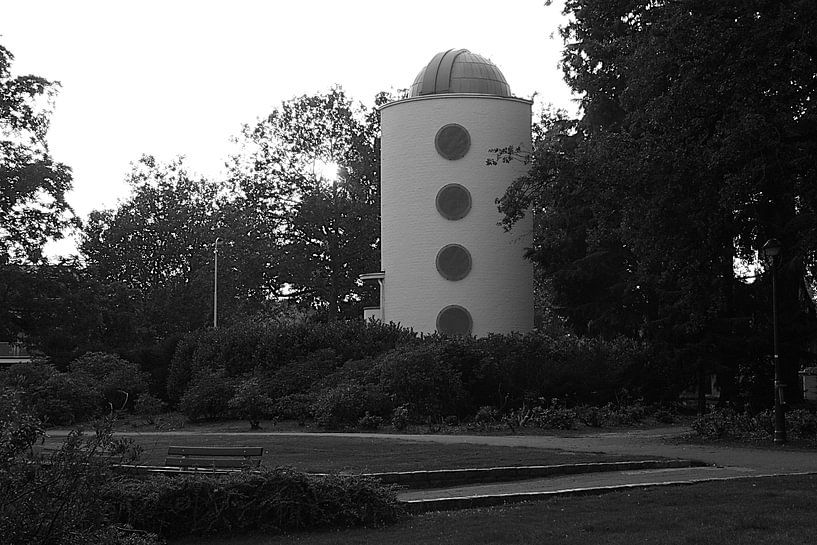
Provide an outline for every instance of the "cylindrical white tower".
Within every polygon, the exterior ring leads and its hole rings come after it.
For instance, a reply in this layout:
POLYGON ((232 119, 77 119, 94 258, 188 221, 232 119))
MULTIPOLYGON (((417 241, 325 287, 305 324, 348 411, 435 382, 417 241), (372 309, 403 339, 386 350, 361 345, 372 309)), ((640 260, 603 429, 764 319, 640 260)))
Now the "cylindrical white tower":
POLYGON ((533 325, 532 264, 524 259, 524 249, 530 245, 531 220, 520 221, 510 233, 497 224, 502 219, 496 204, 513 179, 523 174, 526 167, 520 163, 486 165, 490 149, 517 146, 530 149, 531 101, 512 97, 502 73, 489 61, 466 50, 450 50, 436 55, 417 77, 408 98, 382 106, 381 177, 381 299, 380 318, 424 333, 473 334, 479 336, 494 332, 529 331, 533 325))

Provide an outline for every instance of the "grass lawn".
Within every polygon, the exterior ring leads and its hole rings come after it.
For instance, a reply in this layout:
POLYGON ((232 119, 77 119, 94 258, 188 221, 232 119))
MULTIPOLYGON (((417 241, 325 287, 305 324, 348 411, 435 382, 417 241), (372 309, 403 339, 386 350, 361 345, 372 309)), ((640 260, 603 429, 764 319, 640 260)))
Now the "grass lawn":
MULTIPOLYGON (((621 461, 621 456, 596 453, 583 453, 549 449, 459 444, 444 444, 380 438, 308 436, 278 436, 243 434, 239 435, 185 435, 160 434, 133 437, 145 449, 140 462, 149 465, 163 465, 168 445, 199 446, 261 446, 265 448, 263 464, 269 466, 290 466, 302 471, 319 472, 367 472, 400 471, 519 465, 543 465, 590 462, 621 461)), ((53 448, 59 443, 55 440, 48 440, 45 445, 53 448)))
POLYGON ((817 498, 817 476, 804 476, 718 482, 617 492, 591 497, 568 497, 512 506, 426 514, 383 529, 357 529, 326 533, 299 534, 291 536, 265 537, 255 536, 212 539, 192 538, 176 542, 172 545, 282 545, 377 544, 404 545, 427 544, 466 545, 493 544, 594 544, 598 543, 628 545, 635 543, 668 544, 812 544, 817 536, 817 519, 814 508, 817 498))

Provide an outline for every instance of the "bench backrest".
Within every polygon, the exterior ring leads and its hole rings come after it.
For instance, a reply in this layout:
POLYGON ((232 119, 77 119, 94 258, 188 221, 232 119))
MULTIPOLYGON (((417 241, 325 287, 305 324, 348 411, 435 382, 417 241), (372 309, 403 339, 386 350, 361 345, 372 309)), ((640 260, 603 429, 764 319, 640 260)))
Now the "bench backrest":
POLYGON ((191 447, 169 446, 165 465, 175 467, 226 468, 259 467, 263 453, 263 447, 191 447))

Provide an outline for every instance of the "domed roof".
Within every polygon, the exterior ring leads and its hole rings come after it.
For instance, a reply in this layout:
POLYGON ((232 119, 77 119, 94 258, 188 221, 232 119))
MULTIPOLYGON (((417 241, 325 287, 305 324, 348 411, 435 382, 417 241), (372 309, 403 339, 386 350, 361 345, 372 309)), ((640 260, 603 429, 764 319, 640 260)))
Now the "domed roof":
POLYGON ((424 69, 420 71, 411 87, 409 96, 413 97, 446 93, 474 93, 507 97, 511 96, 510 88, 501 71, 490 60, 464 49, 452 49, 436 54, 424 69))

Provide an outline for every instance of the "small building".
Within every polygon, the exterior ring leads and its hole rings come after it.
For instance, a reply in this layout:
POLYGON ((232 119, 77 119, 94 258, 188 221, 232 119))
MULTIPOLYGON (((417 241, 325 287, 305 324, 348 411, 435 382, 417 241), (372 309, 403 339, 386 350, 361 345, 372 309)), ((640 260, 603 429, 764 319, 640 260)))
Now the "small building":
POLYGON ((531 242, 531 219, 525 218, 508 231, 499 225, 502 218, 496 203, 513 180, 525 173, 527 167, 519 161, 489 165, 490 149, 513 147, 531 150, 531 101, 514 97, 501 71, 488 59, 464 49, 453 49, 436 54, 416 77, 407 98, 381 106, 381 271, 360 276, 363 281, 378 281, 380 288, 380 307, 365 309, 366 317, 400 324, 421 333, 470 334, 481 336, 490 333, 524 332, 533 329, 533 265, 523 257, 531 242))
POLYGON ((0 342, 0 369, 17 363, 26 363, 32 361, 33 357, 27 350, 23 344, 18 342, 0 342))

